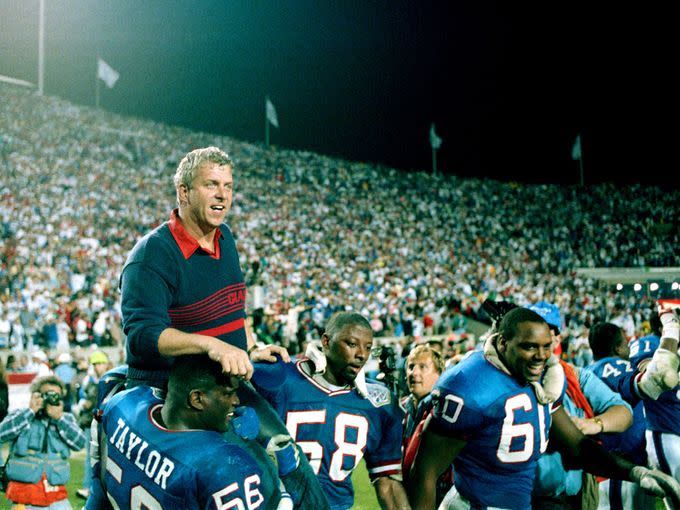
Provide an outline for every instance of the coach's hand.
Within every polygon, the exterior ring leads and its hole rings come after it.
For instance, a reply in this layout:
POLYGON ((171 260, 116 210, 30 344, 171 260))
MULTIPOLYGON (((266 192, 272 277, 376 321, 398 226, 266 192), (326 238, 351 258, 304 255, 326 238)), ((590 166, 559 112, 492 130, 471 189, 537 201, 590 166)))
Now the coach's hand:
POLYGON ((250 362, 256 362, 261 361, 275 363, 277 360, 276 354, 285 362, 290 362, 291 360, 290 356, 286 348, 278 345, 268 345, 261 348, 255 348, 250 351, 250 362))
POLYGON ((236 376, 242 377, 248 380, 252 377, 253 372, 253 368, 248 355, 244 350, 226 343, 216 338, 211 338, 206 350, 209 357, 214 361, 220 363, 224 372, 236 376))
POLYGON ((639 484, 645 490, 652 493, 657 496, 663 498, 667 498, 673 504, 672 508, 680 509, 680 484, 672 477, 656 469, 650 469, 640 466, 636 466, 631 470, 630 475, 632 481, 639 484))

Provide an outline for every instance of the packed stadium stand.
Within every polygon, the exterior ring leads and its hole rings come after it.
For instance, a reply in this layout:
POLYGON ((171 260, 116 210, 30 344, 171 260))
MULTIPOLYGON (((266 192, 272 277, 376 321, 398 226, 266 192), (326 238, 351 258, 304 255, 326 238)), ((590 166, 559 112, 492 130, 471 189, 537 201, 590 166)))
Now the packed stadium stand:
POLYGON ((0 82, 0 347, 18 351, 39 347, 55 352, 92 344, 115 345, 121 341, 118 278, 127 253, 141 235, 168 218, 176 200, 171 178, 181 157, 192 148, 214 144, 228 151, 236 163, 234 206, 226 219, 237 239, 259 338, 291 345, 314 334, 333 310, 349 307, 366 315, 379 336, 446 334, 461 328, 465 317, 478 317, 481 302, 488 297, 509 300, 521 305, 545 300, 559 305, 570 334, 575 337, 595 319, 618 319, 640 329, 654 298, 647 293, 618 293, 607 284, 576 274, 577 267, 680 267, 679 190, 655 187, 600 185, 587 187, 523 184, 511 181, 512 169, 508 167, 508 182, 401 171, 372 164, 335 159, 310 152, 284 150, 75 105, 56 97, 41 97, 26 89, 0 82))

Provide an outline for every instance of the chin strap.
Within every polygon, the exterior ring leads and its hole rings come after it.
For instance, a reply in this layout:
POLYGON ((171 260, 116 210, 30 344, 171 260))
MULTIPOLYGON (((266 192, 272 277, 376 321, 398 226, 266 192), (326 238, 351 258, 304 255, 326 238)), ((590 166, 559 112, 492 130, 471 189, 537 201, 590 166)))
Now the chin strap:
POLYGON ((368 396, 368 391, 367 387, 365 373, 363 366, 362 369, 358 372, 356 377, 354 381, 356 388, 358 392, 362 397, 367 398, 368 396))
MULTIPOLYGON (((546 363, 546 368, 541 382, 529 382, 533 388, 539 403, 543 405, 554 403, 560 397, 564 384, 564 371, 557 358, 553 353, 546 363)), ((487 360, 494 366, 508 375, 513 376, 503 363, 494 344, 494 339, 498 336, 498 332, 489 336, 486 340, 483 348, 483 352, 487 360)))
POLYGON ((327 365, 327 361, 324 353, 322 348, 321 341, 315 340, 308 343, 305 353, 305 356, 311 361, 314 366, 314 374, 320 374, 324 373, 327 365))
MULTIPOLYGON (((313 374, 322 374, 325 372, 327 365, 327 361, 320 341, 316 340, 308 343, 305 353, 305 356, 312 362, 314 369, 313 374)), ((355 387, 360 395, 365 398, 368 396, 368 392, 364 367, 362 367, 355 378, 354 383, 355 387)))

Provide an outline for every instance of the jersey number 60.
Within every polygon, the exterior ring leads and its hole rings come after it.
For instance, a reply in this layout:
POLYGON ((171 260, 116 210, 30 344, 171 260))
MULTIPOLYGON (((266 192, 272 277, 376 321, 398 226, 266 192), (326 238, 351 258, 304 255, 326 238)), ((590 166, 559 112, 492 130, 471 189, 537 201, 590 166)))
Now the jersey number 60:
MULTIPOLYGON (((532 422, 515 423, 515 411, 521 409, 528 413, 533 409, 533 402, 527 394, 521 393, 507 399, 504 406, 505 414, 501 431, 499 445, 496 452, 497 459, 505 463, 518 463, 528 461, 534 453, 535 428, 532 422), (520 450, 511 450, 512 441, 524 444, 520 450)), ((465 404, 462 398, 453 394, 446 394, 442 409, 442 418, 451 423, 456 423, 465 404)), ((537 409, 539 434, 540 434, 540 453, 545 452, 548 443, 545 420, 545 411, 543 406, 539 405, 537 409)))

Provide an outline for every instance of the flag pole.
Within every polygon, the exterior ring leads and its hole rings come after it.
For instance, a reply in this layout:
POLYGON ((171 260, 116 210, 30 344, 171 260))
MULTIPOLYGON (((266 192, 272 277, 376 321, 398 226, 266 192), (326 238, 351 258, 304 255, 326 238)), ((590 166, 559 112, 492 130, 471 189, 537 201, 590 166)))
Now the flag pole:
POLYGON ((268 96, 265 96, 265 146, 269 148, 269 120, 267 112, 267 108, 268 96))
POLYGON ((430 128, 429 137, 432 153, 432 172, 435 177, 437 173, 437 167, 436 152, 441 145, 442 139, 436 135, 435 126, 433 122, 430 128))
POLYGON ((577 158, 579 162, 580 182, 580 186, 583 187, 584 185, 584 178, 583 157, 583 153, 580 133, 579 132, 572 147, 571 156, 572 160, 577 160, 577 158))
MULTIPOLYGON (((100 101, 99 77, 99 73, 97 69, 97 71, 95 74, 95 100, 96 108, 99 109, 100 101)), ((97 56, 97 67, 99 64, 99 56, 97 56)))
POLYGON ((38 66, 38 95, 42 96, 44 91, 44 36, 45 14, 45 9, 44 0, 40 0, 39 7, 39 43, 38 66))
POLYGON ((432 151, 432 163, 433 175, 435 175, 436 177, 437 171, 437 165, 436 154, 436 150, 433 146, 432 151))

